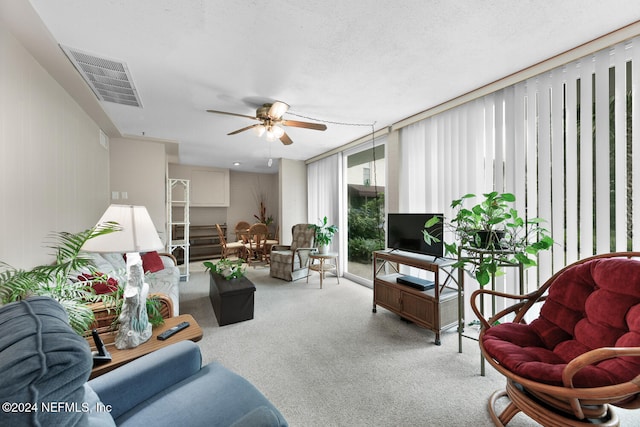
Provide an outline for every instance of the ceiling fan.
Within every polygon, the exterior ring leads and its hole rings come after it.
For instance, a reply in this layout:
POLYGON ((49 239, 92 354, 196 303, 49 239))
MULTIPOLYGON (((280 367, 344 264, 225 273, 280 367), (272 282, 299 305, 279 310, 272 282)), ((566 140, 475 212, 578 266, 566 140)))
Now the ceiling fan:
POLYGON ((322 124, 291 120, 285 120, 281 117, 287 112, 289 105, 280 101, 276 101, 271 104, 267 102, 257 109, 255 117, 246 115, 228 112, 212 110, 207 110, 207 112, 242 117, 259 121, 260 123, 254 124, 229 133, 227 135, 234 135, 250 129, 254 129, 257 135, 261 136, 266 133, 268 140, 280 139, 284 145, 289 145, 293 142, 281 126, 296 127, 324 131, 328 127, 322 124))

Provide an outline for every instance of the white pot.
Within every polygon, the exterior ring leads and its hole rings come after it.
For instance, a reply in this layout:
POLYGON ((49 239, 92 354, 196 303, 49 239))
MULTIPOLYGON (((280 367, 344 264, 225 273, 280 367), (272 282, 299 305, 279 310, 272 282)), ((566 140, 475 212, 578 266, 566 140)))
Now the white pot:
POLYGON ((327 254, 329 250, 329 246, 327 245, 319 245, 318 248, 318 253, 321 254, 327 254))

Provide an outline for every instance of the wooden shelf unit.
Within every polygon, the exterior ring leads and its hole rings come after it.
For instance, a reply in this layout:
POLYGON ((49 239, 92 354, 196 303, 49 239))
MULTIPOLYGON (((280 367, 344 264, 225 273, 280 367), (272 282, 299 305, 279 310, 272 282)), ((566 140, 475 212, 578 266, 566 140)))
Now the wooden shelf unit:
POLYGON ((458 288, 456 279, 453 274, 455 260, 440 258, 400 251, 386 251, 374 251, 374 278, 373 313, 377 312, 377 304, 397 314, 402 318, 410 321, 435 333, 435 345, 441 345, 440 333, 444 330, 458 325, 458 288), (434 288, 423 291, 396 282, 398 277, 404 275, 400 273, 400 265, 414 267, 431 273, 435 284, 434 288))
MULTIPOLYGON (((189 241, 189 262, 216 258, 220 258, 222 251, 220 241, 215 224, 211 225, 190 225, 188 231, 189 241)), ((175 224, 172 234, 178 239, 182 239, 184 235, 184 225, 180 224, 175 224)), ((178 252, 176 256, 178 263, 184 263, 184 257, 182 253, 178 252)), ((221 225, 222 230, 226 239, 227 229, 227 225, 221 225)))

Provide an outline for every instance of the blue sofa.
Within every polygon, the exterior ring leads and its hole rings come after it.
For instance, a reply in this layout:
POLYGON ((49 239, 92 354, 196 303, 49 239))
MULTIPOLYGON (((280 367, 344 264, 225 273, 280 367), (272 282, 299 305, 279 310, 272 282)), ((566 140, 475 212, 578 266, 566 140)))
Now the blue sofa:
POLYGON ((288 426, 286 420, 261 392, 245 379, 215 362, 201 367, 201 354, 198 345, 187 340, 164 348, 87 382, 92 365, 88 343, 69 328, 66 312, 56 301, 45 297, 34 297, 23 301, 6 305, 0 308, 0 401, 3 409, 0 413, 0 425, 26 426, 176 426, 288 426))

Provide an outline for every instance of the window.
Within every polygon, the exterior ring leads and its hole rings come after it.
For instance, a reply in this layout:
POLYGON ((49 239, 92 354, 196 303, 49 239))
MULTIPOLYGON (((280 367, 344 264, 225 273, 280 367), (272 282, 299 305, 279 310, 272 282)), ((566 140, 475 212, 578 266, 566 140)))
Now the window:
POLYGON ((347 213, 347 260, 345 274, 351 279, 370 286, 373 277, 372 272, 372 251, 384 249, 385 245, 384 227, 385 209, 384 199, 385 187, 385 146, 379 142, 374 143, 367 143, 348 153, 345 158, 346 175, 347 213))
POLYGON ((363 185, 368 186, 372 185, 371 184, 371 168, 369 167, 363 167, 363 185))

